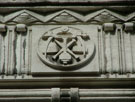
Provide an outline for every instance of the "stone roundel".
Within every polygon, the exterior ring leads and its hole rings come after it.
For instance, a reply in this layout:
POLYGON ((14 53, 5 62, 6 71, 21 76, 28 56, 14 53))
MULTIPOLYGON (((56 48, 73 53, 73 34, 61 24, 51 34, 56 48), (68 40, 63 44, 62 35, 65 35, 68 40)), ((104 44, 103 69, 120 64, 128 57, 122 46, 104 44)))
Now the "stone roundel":
POLYGON ((44 33, 39 40, 38 45, 38 55, 39 57, 44 63, 53 68, 61 70, 75 70, 76 68, 80 68, 80 67, 85 65, 92 60, 95 50, 95 46, 93 42, 90 39, 89 35, 85 33, 79 29, 71 27, 65 26, 61 26, 63 27, 57 27, 50 30, 44 33))

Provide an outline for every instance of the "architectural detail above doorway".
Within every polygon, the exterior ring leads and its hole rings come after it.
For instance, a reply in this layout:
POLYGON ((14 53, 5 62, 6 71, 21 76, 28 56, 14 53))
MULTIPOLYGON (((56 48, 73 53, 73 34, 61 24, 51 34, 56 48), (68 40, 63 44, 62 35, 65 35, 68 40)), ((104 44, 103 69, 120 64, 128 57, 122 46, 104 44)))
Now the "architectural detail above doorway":
POLYGON ((65 26, 61 26, 63 27, 57 27, 50 30, 43 35, 40 39, 38 45, 38 54, 41 60, 48 65, 55 68, 63 70, 73 69, 80 68, 80 66, 81 66, 85 65, 88 61, 92 60, 92 58, 94 54, 95 50, 95 46, 93 42, 90 39, 89 35, 88 35, 79 29, 71 27, 65 26), (46 47, 43 47, 44 46, 46 47))

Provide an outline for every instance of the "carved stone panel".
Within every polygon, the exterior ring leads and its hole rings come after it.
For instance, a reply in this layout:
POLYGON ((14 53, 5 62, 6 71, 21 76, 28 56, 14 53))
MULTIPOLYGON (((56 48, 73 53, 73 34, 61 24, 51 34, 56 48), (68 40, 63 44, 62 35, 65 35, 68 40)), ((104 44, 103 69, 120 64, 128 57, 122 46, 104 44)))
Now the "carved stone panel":
POLYGON ((135 27, 135 20, 134 11, 130 12, 125 15, 112 9, 105 8, 93 9, 91 7, 85 8, 79 9, 73 8, 69 10, 68 8, 64 9, 58 9, 56 6, 57 10, 54 8, 46 9, 48 8, 40 8, 41 13, 31 8, 31 10, 25 9, 14 10, 9 13, 6 11, 0 11, 0 48, 0 75, 4 78, 10 76, 15 77, 20 77, 24 78, 25 74, 27 76, 43 75, 46 76, 50 75, 63 76, 73 75, 74 76, 86 76, 96 75, 96 77, 103 77, 101 76, 110 77, 123 77, 123 75, 126 77, 134 77, 135 69, 135 47, 134 43, 135 33, 134 31, 135 27), (5 12, 5 15, 1 13, 1 12, 5 12))
POLYGON ((80 73, 86 73, 86 76, 89 72, 89 75, 93 74, 97 74, 99 73, 99 69, 97 65, 98 65, 97 60, 98 60, 97 57, 98 53, 96 52, 97 48, 96 49, 97 39, 96 40, 97 32, 97 28, 98 27, 89 25, 89 27, 83 27, 81 30, 81 26, 74 27, 73 25, 69 25, 65 26, 65 25, 50 26, 46 25, 48 26, 37 27, 33 27, 33 36, 35 35, 37 36, 35 37, 37 38, 33 37, 33 42, 32 61, 33 64, 32 69, 32 73, 35 74, 40 74, 38 73, 45 74, 52 74, 60 73, 58 72, 65 74, 63 73, 70 74, 75 73, 74 75, 78 74, 83 75, 80 73), (36 35, 37 33, 37 28, 44 32, 38 32, 38 35, 36 35), (89 31, 88 29, 95 29, 89 31))
POLYGON ((135 0, 0 0, 0 102, 115 102, 135 102, 135 4, 134 6, 135 0))
POLYGON ((40 38, 38 46, 38 54, 42 61, 52 67, 63 70, 74 69, 79 68, 79 66, 82 66, 88 62, 90 58, 92 61, 92 58, 95 52, 95 47, 92 41, 88 41, 90 40, 89 35, 86 35, 88 34, 82 32, 81 30, 66 26, 61 26, 63 27, 58 27, 51 30, 47 32, 40 38), (88 43, 90 44, 87 44, 88 43))

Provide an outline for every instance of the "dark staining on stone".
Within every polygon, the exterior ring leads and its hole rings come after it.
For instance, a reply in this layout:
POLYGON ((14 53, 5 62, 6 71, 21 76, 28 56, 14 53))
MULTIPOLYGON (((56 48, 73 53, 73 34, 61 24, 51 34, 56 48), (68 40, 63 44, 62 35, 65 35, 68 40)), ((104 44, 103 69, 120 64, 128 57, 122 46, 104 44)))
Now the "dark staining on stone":
POLYGON ((5 72, 5 44, 4 47, 4 62, 2 68, 2 73, 4 76, 5 72))
POLYGON ((4 62, 2 68, 2 73, 4 76, 5 72, 5 36, 3 36, 3 40, 4 46, 3 45, 4 51, 4 60, 3 58, 4 62))
POLYGON ((13 46, 14 58, 14 65, 13 74, 17 74, 17 67, 16 69, 17 61, 16 51, 17 43, 17 34, 15 32, 15 37, 13 42, 13 46))
POLYGON ((1 33, 4 38, 6 36, 6 32, 2 32, 4 33, 1 33))
MULTIPOLYGON (((1 71, 1 74, 4 75, 5 73, 5 44, 4 47, 4 58, 3 61, 4 59, 3 64, 1 71)), ((3 42, 4 44, 5 42, 5 40, 6 32, 2 32, 4 33, 1 33, 3 37, 2 36, 3 42)))
POLYGON ((24 49, 23 54, 23 58, 24 62, 23 60, 24 63, 24 67, 25 65, 25 56, 26 44, 26 39, 25 37, 23 44, 23 51, 24 49))
POLYGON ((4 75, 5 73, 5 61, 3 65, 2 68, 3 66, 1 74, 4 75))

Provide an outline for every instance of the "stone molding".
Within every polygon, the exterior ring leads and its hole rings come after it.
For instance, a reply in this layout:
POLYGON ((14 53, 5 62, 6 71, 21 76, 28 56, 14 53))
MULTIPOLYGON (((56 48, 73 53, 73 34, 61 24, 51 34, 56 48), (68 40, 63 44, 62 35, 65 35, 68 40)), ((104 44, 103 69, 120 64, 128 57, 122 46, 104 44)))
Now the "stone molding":
POLYGON ((75 1, 67 0, 60 0, 62 1, 58 0, 25 0, 21 1, 17 0, 1 0, 0 4, 3 5, 9 6, 10 4, 10 6, 15 5, 25 5, 29 4, 29 6, 31 6, 35 4, 38 5, 44 5, 48 4, 47 5, 51 4, 51 5, 55 4, 56 5, 60 4, 64 4, 68 5, 66 4, 71 5, 75 4, 78 5, 83 4, 87 5, 85 4, 89 5, 87 4, 91 5, 89 4, 98 5, 117 5, 115 4, 120 5, 127 5, 132 4, 133 6, 134 1, 132 0, 82 0, 84 1, 80 0, 73 0, 75 1))
POLYGON ((106 101, 110 101, 115 99, 115 101, 123 102, 124 101, 133 102, 135 99, 134 94, 135 96, 135 90, 128 89, 122 90, 124 89, 82 89, 74 88, 66 89, 56 88, 52 88, 50 89, 22 89, 19 90, 15 89, 5 90, 0 90, 0 101, 14 102, 14 101, 18 102, 23 101, 31 102, 29 101, 36 101, 45 102, 43 101, 50 102, 59 102, 64 101, 77 102, 96 101, 101 101, 105 102, 106 101))
POLYGON ((135 12, 130 13, 127 15, 123 15, 107 9, 103 9, 90 13, 89 12, 85 15, 83 15, 74 11, 66 9, 58 11, 57 11, 48 15, 42 15, 29 10, 22 10, 12 13, 11 13, 6 16, 0 15, 0 21, 1 23, 12 24, 20 23, 31 24, 77 24, 81 23, 85 24, 101 24, 109 22, 114 22, 119 24, 120 23, 127 22, 131 21, 134 22, 134 17, 135 12), (64 20, 65 19, 67 20, 64 20))
POLYGON ((76 102, 113 102, 114 100, 118 102, 135 102, 135 29, 135 8, 133 0, 60 0, 9 0, 1 0, 0 5, 0 102, 76 102), (127 6, 128 4, 132 4, 132 6, 127 6))
MULTIPOLYGON (((135 67, 134 60, 135 62, 134 45, 134 27, 135 29, 134 22, 135 24, 134 17, 135 19, 134 12, 129 12, 126 16, 108 9, 102 9, 94 11, 89 13, 88 11, 84 14, 75 10, 64 9, 47 14, 40 14, 34 11, 22 9, 21 10, 5 15, 1 14, 0 19, 1 24, 0 25, 0 42, 1 52, 0 56, 1 60, 1 67, 0 73, 4 79, 7 76, 16 76, 33 75, 34 77, 42 75, 41 76, 60 75, 57 73, 61 72, 62 76, 67 76, 71 75, 78 76, 94 76, 100 77, 101 75, 112 76, 116 76, 116 77, 120 76, 125 75, 126 78, 130 77, 130 78, 134 76, 135 71, 135 67), (71 33, 74 37, 76 34, 83 34, 86 30, 87 34, 94 45, 94 47, 91 46, 90 50, 95 52, 91 54, 90 62, 84 65, 86 66, 79 65, 78 69, 74 71, 70 69, 67 71, 60 71, 59 68, 53 69, 52 67, 48 66, 40 61, 37 55, 37 49, 42 51, 44 45, 42 43, 46 43, 44 41, 40 41, 42 42, 41 44, 39 40, 47 31, 61 32, 59 29, 54 29, 61 27, 66 26, 72 28, 78 29, 79 32, 71 33), (42 46, 38 47, 37 45, 39 42, 42 46), (50 26, 50 28, 43 29, 45 28, 50 26), (36 67, 41 66, 38 68, 36 67)), ((65 55, 69 57, 68 53, 77 60, 78 60, 72 48, 68 48, 69 52, 67 50, 65 55)), ((58 43, 53 43, 53 48, 60 46, 61 41, 55 41, 58 43)), ((82 46, 88 43, 83 44, 87 39, 83 39, 81 45, 82 46)), ((41 57, 39 54, 39 56, 42 60, 45 58, 41 57)), ((54 63, 58 61, 52 61, 54 63)), ((79 37, 83 38, 82 35, 79 37)), ((72 67, 74 70, 73 66, 72 67)), ((77 38, 76 39, 77 42, 77 38)))

